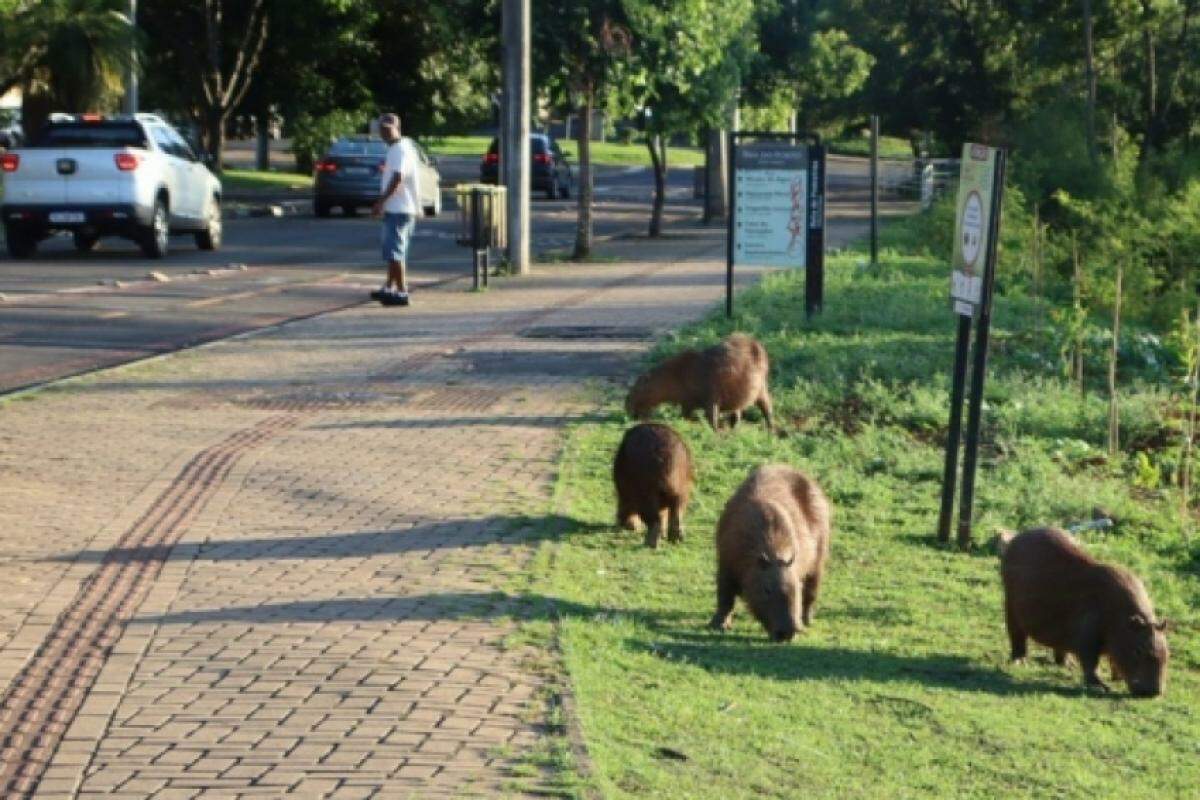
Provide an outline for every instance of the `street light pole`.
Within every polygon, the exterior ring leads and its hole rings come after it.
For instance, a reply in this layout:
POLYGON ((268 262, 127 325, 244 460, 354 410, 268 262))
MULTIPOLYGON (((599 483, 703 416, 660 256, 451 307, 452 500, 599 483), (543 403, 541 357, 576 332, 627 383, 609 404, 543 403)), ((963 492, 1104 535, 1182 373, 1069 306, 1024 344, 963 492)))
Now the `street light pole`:
POLYGON ((138 71, 136 41, 137 21, 137 0, 129 0, 129 6, 128 15, 130 23, 130 49, 129 62, 127 66, 125 80, 125 94, 123 100, 123 111, 128 114, 134 114, 138 112, 139 102, 138 71))
POLYGON ((502 160, 504 179, 507 187, 507 215, 510 273, 527 274, 530 270, 530 222, 529 217, 531 165, 530 147, 531 85, 531 0, 504 0, 502 13, 503 43, 503 112, 501 141, 503 145, 502 160))

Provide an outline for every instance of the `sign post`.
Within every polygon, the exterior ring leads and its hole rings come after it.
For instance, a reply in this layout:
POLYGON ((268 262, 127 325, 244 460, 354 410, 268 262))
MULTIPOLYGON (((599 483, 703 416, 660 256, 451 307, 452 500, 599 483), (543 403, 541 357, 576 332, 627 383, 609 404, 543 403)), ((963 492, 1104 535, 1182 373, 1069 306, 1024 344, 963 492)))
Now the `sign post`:
POLYGON ((951 401, 951 410, 937 538, 944 543, 949 540, 961 429, 962 408, 972 318, 977 324, 969 405, 957 542, 964 550, 971 547, 974 488, 986 371, 995 267, 1003 195, 1005 154, 1001 149, 966 143, 963 150, 956 217, 951 294, 953 310, 959 317, 951 401))
POLYGON ((729 318, 733 315, 734 267, 738 264, 787 268, 804 268, 806 272, 806 311, 809 316, 819 311, 823 302, 825 154, 816 135, 797 133, 735 132, 729 134, 729 183, 732 189, 727 240, 726 312, 729 318), (756 140, 745 144, 738 144, 743 138, 756 140), (812 144, 798 144, 808 139, 812 144))

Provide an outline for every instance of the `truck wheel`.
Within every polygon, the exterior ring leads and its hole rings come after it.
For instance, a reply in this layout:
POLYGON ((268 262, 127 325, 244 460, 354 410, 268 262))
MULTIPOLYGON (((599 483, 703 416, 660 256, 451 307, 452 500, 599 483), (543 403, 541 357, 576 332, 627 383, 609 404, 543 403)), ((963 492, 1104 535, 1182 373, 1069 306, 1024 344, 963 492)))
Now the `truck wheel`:
POLYGON ((99 239, 95 234, 87 233, 80 231, 73 232, 73 241, 75 249, 79 252, 84 253, 92 252, 96 249, 99 239))
POLYGON ((205 230, 195 233, 195 241, 199 249, 209 251, 217 250, 221 245, 222 241, 223 227, 220 203, 215 197, 211 203, 205 230))
POLYGON ((140 245, 143 253, 147 258, 161 259, 167 255, 169 240, 169 220, 167 204, 160 198, 155 203, 152 213, 150 226, 142 230, 140 245))
POLYGON ((14 259, 26 259, 35 255, 37 248, 37 239, 32 235, 13 226, 6 226, 5 230, 8 252, 14 259))

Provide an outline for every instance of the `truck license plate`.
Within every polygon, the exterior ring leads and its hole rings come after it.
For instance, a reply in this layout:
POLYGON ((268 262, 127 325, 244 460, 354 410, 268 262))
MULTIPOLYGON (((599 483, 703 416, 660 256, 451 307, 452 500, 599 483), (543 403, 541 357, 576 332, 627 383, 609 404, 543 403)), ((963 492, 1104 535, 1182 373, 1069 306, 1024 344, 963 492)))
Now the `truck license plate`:
POLYGON ((77 223, 82 223, 86 221, 86 215, 82 212, 64 211, 52 212, 49 215, 49 221, 52 223, 64 224, 77 223))

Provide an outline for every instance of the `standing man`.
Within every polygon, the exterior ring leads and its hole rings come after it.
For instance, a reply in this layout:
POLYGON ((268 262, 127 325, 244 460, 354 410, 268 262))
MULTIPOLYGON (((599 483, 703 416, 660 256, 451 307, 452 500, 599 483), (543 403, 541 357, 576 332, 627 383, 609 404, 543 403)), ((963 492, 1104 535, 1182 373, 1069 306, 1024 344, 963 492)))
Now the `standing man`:
POLYGON ((407 141, 401 138, 399 116, 388 112, 379 118, 380 137, 389 145, 381 175, 381 194, 371 209, 374 216, 382 215, 382 254, 387 266, 387 278, 382 288, 370 294, 384 306, 408 306, 410 302, 406 278, 406 261, 418 211, 420 207, 417 162, 415 154, 407 141))

